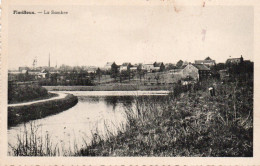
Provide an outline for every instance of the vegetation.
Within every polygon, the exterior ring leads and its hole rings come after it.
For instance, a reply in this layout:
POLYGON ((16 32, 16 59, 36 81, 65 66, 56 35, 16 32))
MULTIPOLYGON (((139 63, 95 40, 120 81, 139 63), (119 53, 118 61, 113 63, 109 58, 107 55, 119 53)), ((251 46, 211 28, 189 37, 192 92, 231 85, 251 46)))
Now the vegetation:
POLYGON ((28 122, 29 120, 33 120, 45 117, 49 115, 58 113, 68 109, 72 107, 77 104, 78 100, 77 97, 71 94, 68 94, 65 98, 52 100, 44 102, 35 103, 30 105, 26 105, 13 107, 8 107, 8 127, 14 126, 20 123, 24 122, 28 122))
POLYGON ((208 156, 217 157, 226 156, 224 157, 233 156, 239 157, 246 156, 253 156, 253 82, 238 82, 232 83, 228 82, 223 84, 217 81, 216 96, 211 97, 206 89, 209 84, 205 83, 196 86, 180 87, 175 88, 176 93, 160 100, 162 98, 151 98, 148 100, 138 100, 136 104, 136 110, 127 110, 128 125, 125 132, 121 132, 117 135, 111 135, 109 139, 105 141, 98 137, 86 148, 82 149, 77 155, 96 156, 208 156), (183 90, 188 92, 182 93, 183 90))
POLYGON ((95 74, 93 73, 88 73, 83 71, 77 72, 78 71, 75 71, 71 72, 61 72, 60 74, 54 73, 56 74, 51 74, 48 79, 43 79, 39 80, 40 85, 45 86, 76 86, 80 85, 85 86, 89 86, 93 85, 92 81, 95 77, 95 74))
POLYGON ((9 155, 22 156, 54 156, 58 155, 59 152, 57 152, 57 146, 52 144, 50 140, 50 137, 48 133, 43 137, 39 137, 38 132, 38 128, 39 127, 32 123, 31 122, 29 127, 28 128, 25 124, 24 126, 24 130, 23 134, 21 131, 17 136, 17 145, 13 145, 9 144, 9 146, 11 149, 11 151, 9 151, 9 155))
MULTIPOLYGON (((104 137, 98 133, 93 133, 92 142, 85 147, 73 153, 67 151, 66 155, 85 156, 198 156, 227 157, 231 156, 236 157, 253 157, 253 81, 222 82, 214 80, 209 81, 196 84, 184 86, 177 84, 172 92, 169 96, 160 97, 152 96, 148 98, 137 97, 133 107, 126 109, 126 117, 128 122, 124 129, 118 129, 118 133, 113 133, 107 130, 108 136, 104 137), (216 88, 216 96, 211 96, 208 90, 209 86, 216 88)), ((29 148, 25 145, 26 141, 19 141, 19 146, 13 148, 14 155, 41 155, 46 154, 46 148, 53 149, 48 151, 47 155, 58 155, 57 150, 54 145, 50 148, 51 142, 38 154, 28 152, 29 148), (21 147, 27 147, 27 152, 23 151, 21 147)), ((30 149, 36 149, 35 145, 30 149)))
POLYGON ((49 98, 55 96, 55 94, 48 93, 48 91, 44 88, 38 85, 9 85, 8 88, 8 103, 15 103, 31 101, 36 100, 44 99, 49 98))
POLYGON ((49 90, 62 91, 125 91, 142 90, 169 90, 173 87, 172 86, 171 84, 167 85, 145 85, 127 84, 118 84, 114 83, 116 84, 101 85, 97 86, 46 86, 45 88, 49 90))
POLYGON ((111 78, 114 78, 116 82, 116 79, 119 73, 118 68, 120 68, 116 65, 115 61, 111 66, 111 78))
MULTIPOLYGON (((167 96, 161 97, 152 96, 149 98, 136 98, 133 107, 127 108, 125 110, 127 122, 126 126, 122 128, 118 128, 118 133, 107 131, 108 135, 105 137, 98 133, 93 133, 92 142, 85 147, 70 155, 81 156, 191 156, 196 157, 201 156, 206 157, 253 157, 253 151, 253 63, 248 64, 242 63, 240 64, 228 66, 227 71, 229 75, 229 80, 208 79, 194 84, 181 85, 180 83, 175 85, 173 91, 167 96), (215 89, 215 95, 209 93, 208 87, 215 89)), ((14 155, 31 155, 23 151, 17 150, 20 147, 26 147, 29 145, 19 140, 18 147, 13 148, 14 155)))

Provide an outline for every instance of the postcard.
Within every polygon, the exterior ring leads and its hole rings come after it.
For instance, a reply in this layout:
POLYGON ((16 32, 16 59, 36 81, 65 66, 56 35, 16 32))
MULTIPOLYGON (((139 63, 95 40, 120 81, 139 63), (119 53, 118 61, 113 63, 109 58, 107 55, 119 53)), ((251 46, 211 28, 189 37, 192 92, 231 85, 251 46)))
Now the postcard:
POLYGON ((55 0, 51 1, 35 0, 3 0, 2 4, 1 25, 1 135, 1 164, 6 165, 173 165, 256 165, 260 163, 259 123, 259 64, 260 4, 257 0, 247 1, 194 0, 190 1, 172 0, 157 0, 123 1, 115 0, 87 1, 55 0))

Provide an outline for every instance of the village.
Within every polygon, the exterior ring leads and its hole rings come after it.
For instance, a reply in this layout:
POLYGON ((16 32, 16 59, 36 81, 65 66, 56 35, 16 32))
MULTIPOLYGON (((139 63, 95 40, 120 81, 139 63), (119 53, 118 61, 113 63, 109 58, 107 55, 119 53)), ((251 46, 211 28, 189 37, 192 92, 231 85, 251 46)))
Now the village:
POLYGON ((228 71, 231 64, 238 65, 242 63, 248 66, 253 63, 249 60, 244 60, 242 54, 240 57, 227 59, 225 63, 219 63, 207 56, 204 60, 195 60, 194 63, 180 60, 175 64, 171 63, 156 62, 150 63, 142 63, 132 64, 128 62, 118 64, 115 62, 107 62, 103 67, 89 66, 76 66, 74 67, 66 65, 56 66, 54 67, 49 64, 51 64, 50 55, 48 66, 37 66, 37 59, 34 59, 32 67, 21 67, 17 70, 8 70, 8 78, 9 84, 13 84, 36 83, 45 86, 87 86, 117 84, 135 84, 147 86, 166 85, 170 85, 180 81, 184 84, 201 81, 210 78, 217 78, 223 80, 227 80, 230 76, 228 71))

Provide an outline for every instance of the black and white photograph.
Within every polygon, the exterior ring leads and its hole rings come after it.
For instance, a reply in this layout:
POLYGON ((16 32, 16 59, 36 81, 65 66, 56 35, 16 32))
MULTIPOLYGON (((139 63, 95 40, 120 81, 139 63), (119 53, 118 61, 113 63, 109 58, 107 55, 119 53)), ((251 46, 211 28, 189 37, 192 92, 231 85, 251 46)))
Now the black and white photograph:
POLYGON ((6 14, 8 28, 5 32, 8 46, 5 50, 6 55, 6 110, 1 110, 1 119, 6 118, 6 129, 5 156, 17 159, 25 157, 79 157, 84 159, 91 157, 145 157, 153 158, 164 157, 172 159, 194 157, 201 159, 233 158, 254 160, 257 155, 255 144, 256 118, 255 95, 254 72, 256 60, 256 36, 255 21, 256 11, 253 5, 214 5, 212 0, 196 1, 196 5, 183 5, 180 1, 166 0, 151 1, 145 0, 139 5, 132 4, 128 1, 120 3, 90 3, 69 5, 60 3, 55 5, 45 4, 24 5, 20 3, 7 5, 6 14))

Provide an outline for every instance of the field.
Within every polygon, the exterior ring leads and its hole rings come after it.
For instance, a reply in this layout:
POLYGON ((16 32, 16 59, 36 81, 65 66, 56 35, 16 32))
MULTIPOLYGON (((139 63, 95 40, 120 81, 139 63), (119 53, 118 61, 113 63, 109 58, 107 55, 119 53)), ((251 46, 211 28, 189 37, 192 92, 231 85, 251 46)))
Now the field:
MULTIPOLYGON (((141 76, 141 77, 136 73, 130 77, 130 80, 128 77, 124 78, 122 78, 121 83, 126 84, 131 84, 135 85, 137 84, 146 85, 163 84, 176 83, 181 78, 180 74, 176 73, 164 72, 157 72, 153 73, 147 73, 141 76)), ((94 84, 101 85, 109 84, 111 83, 120 82, 120 78, 118 77, 115 81, 115 79, 110 77, 110 75, 102 75, 99 80, 99 77, 95 77, 94 82, 94 84)))
POLYGON ((94 82, 95 86, 42 86, 45 88, 50 91, 122 91, 143 90, 170 90, 173 88, 173 84, 177 83, 180 77, 176 74, 172 74, 159 72, 157 73, 148 73, 143 77, 141 79, 136 76, 135 76, 129 80, 130 79, 125 79, 120 82, 117 77, 116 81, 108 75, 104 75, 100 78, 100 82, 97 77, 95 78, 94 82), (160 77, 159 78, 156 76, 160 75, 160 77), (158 78, 158 80, 156 79, 154 78, 158 78))

